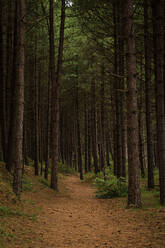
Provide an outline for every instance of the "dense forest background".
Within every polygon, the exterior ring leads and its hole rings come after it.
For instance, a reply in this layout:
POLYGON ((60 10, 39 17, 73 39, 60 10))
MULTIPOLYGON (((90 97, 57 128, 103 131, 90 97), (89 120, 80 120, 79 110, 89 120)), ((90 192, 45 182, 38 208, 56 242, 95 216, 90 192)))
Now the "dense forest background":
POLYGON ((165 206, 165 119, 164 76, 165 68, 164 64, 165 52, 165 3, 161 0, 129 0, 103 1, 95 0, 75 1, 11 0, 0 0, 0 142, 0 160, 5 162, 6 169, 13 175, 13 189, 17 196, 20 197, 24 167, 33 164, 35 176, 42 174, 47 180, 50 171, 50 187, 58 191, 58 167, 65 165, 79 172, 82 180, 85 173, 102 173, 106 182, 107 172, 115 175, 119 180, 124 181, 128 179, 128 205, 140 207, 141 203, 140 182, 141 178, 147 178, 148 189, 153 189, 155 185, 154 179, 155 171, 159 170, 159 181, 156 181, 156 186, 160 188, 160 202, 165 206))

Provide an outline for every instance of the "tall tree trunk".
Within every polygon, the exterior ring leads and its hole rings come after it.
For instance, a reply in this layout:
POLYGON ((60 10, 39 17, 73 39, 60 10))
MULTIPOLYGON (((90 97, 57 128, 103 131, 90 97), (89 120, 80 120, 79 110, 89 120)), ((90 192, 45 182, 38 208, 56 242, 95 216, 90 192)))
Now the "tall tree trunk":
POLYGON ((141 76, 139 86, 139 93, 138 110, 139 110, 138 117, 139 136, 139 158, 141 173, 141 175, 144 179, 145 175, 145 171, 143 155, 143 149, 144 145, 143 138, 143 120, 142 116, 143 106, 143 67, 142 65, 143 59, 142 55, 141 58, 140 65, 141 69, 141 73, 140 71, 141 76))
POLYGON ((14 104, 15 110, 14 112, 15 114, 13 132, 13 146, 15 146, 13 157, 12 162, 13 160, 14 168, 13 189, 14 193, 20 198, 21 187, 22 173, 22 155, 23 133, 23 123, 24 101, 24 50, 25 28, 25 1, 23 0, 19 0, 18 3, 18 32, 17 53, 17 58, 16 65, 17 63, 16 78, 15 90, 14 94, 15 106, 14 104))
POLYGON ((53 0, 50 0, 50 57, 51 63, 50 61, 51 71, 52 91, 52 143, 52 161, 51 182, 51 188, 58 190, 58 146, 59 126, 59 89, 61 76, 62 64, 63 49, 64 35, 65 15, 65 0, 61 0, 61 17, 60 36, 58 53, 57 72, 55 77, 55 71, 54 50, 54 32, 53 27, 54 29, 53 20, 54 22, 53 13, 53 0))
POLYGON ((58 98, 57 100, 58 94, 58 88, 56 84, 55 65, 55 56, 54 37, 54 7, 53 0, 48 1, 50 5, 49 9, 50 27, 49 31, 50 31, 49 37, 50 41, 50 74, 52 89, 51 108, 51 121, 52 127, 51 125, 52 130, 51 137, 52 135, 51 147, 52 145, 51 150, 52 154, 51 155, 52 162, 51 175, 51 188, 58 190, 58 177, 57 173, 58 153, 58 128, 57 124, 58 120, 58 98))
MULTIPOLYGON (((120 178, 122 173, 122 149, 121 122, 121 80, 120 78, 116 78, 114 82, 115 82, 115 93, 116 97, 115 101, 116 107, 116 137, 117 155, 117 177, 120 178)), ((116 49, 115 55, 116 59, 115 64, 115 70, 116 70, 115 74, 121 74, 122 72, 121 52, 120 49, 121 44, 121 40, 120 35, 121 37, 120 30, 120 1, 116 1, 116 40, 115 51, 116 49)))
POLYGON ((50 98, 51 94, 51 88, 50 77, 50 73, 49 75, 48 82, 47 99, 48 99, 47 102, 47 119, 46 136, 46 156, 45 163, 44 178, 47 179, 48 179, 48 172, 49 166, 50 162, 49 164, 50 148, 50 127, 51 111, 51 96, 50 98))
MULTIPOLYGON (((12 98, 12 94, 14 90, 15 73, 15 69, 16 65, 15 66, 16 50, 17 29, 17 19, 16 12, 17 5, 16 1, 8 0, 8 14, 7 21, 6 48, 6 60, 5 58, 6 65, 5 86, 5 91, 6 91, 5 95, 5 99, 6 103, 4 103, 5 109, 5 121, 4 126, 5 134, 4 132, 5 138, 4 136, 5 147, 4 147, 7 156, 8 151, 8 147, 10 146, 8 143, 9 134, 10 130, 10 125, 12 121, 12 105, 13 107, 12 98)), ((5 161, 8 162, 8 155, 7 157, 6 155, 5 161)), ((10 137, 10 141, 11 143, 11 139, 10 137)), ((10 171, 10 168, 6 168, 9 169, 10 171)))
POLYGON ((92 79, 91 84, 91 123, 92 139, 92 149, 93 159, 95 174, 97 174, 99 172, 98 163, 97 145, 97 129, 96 124, 97 126, 96 121, 96 103, 95 86, 95 79, 92 79))
POLYGON ((85 173, 89 172, 88 171, 88 126, 87 111, 87 101, 86 96, 85 94, 84 101, 84 137, 85 135, 84 139, 85 139, 84 145, 85 161, 85 173))
POLYGON ((121 176, 125 178, 126 176, 126 116, 125 112, 126 114, 125 108, 126 110, 125 94, 125 90, 124 71, 124 67, 125 63, 124 56, 124 40, 122 39, 123 35, 122 18, 123 5, 123 1, 121 0, 119 0, 118 7, 118 12, 119 18, 118 16, 119 33, 118 37, 119 55, 119 75, 121 76, 119 79, 119 90, 120 88, 119 97, 119 103, 118 103, 120 108, 119 113, 120 111, 120 129, 119 129, 121 133, 121 151, 120 149, 121 155, 121 176))
POLYGON ((109 133, 107 130, 106 135, 106 139, 105 137, 106 141, 105 139, 106 145, 106 164, 109 168, 110 166, 110 160, 109 156, 110 152, 109 145, 110 144, 109 137, 109 133))
POLYGON ((89 130, 87 130, 88 136, 88 142, 87 140, 88 148, 88 171, 92 172, 91 171, 91 111, 92 110, 88 109, 88 121, 87 125, 88 125, 87 129, 89 130))
MULTIPOLYGON (((14 152, 13 140, 14 130, 13 132, 14 127, 15 109, 15 100, 14 96, 16 81, 17 80, 16 77, 17 65, 16 61, 18 60, 17 55, 18 57, 18 49, 17 51, 18 41, 18 5, 17 1, 15 1, 15 5, 14 22, 14 36, 12 52, 13 52, 12 63, 11 80, 10 84, 7 80, 6 82, 7 88, 6 90, 7 102, 6 106, 8 106, 7 111, 7 122, 9 122, 7 142, 7 151, 8 155, 6 159, 6 169, 9 171, 11 171, 12 167, 13 167, 12 160, 14 152)), ((8 54, 7 52, 7 56, 11 56, 8 54)), ((9 48, 9 50, 8 53, 10 50, 9 48)))
POLYGON ((157 123, 157 147, 158 157, 157 155, 158 161, 159 172, 160 190, 160 201, 162 205, 165 205, 165 122, 164 101, 164 91, 163 70, 163 20, 162 16, 163 6, 163 1, 159 0, 153 0, 152 3, 153 18, 154 24, 154 46, 155 52, 154 50, 155 58, 155 66, 156 98, 156 109, 157 115, 156 113, 157 123))
POLYGON ((104 76, 105 78, 105 69, 104 65, 102 65, 101 72, 101 87, 100 91, 101 101, 101 110, 100 108, 101 112, 101 138, 100 136, 101 142, 100 141, 101 145, 101 147, 100 145, 101 151, 101 170, 102 168, 105 174, 105 164, 106 166, 105 159, 105 84, 104 80, 105 82, 104 76))
POLYGON ((147 152, 148 172, 148 187, 149 189, 154 188, 154 176, 153 171, 154 167, 153 154, 153 144, 152 139, 153 141, 152 128, 151 108, 151 102, 152 96, 151 91, 152 93, 151 80, 151 53, 150 44, 151 42, 149 30, 149 15, 148 17, 149 9, 149 0, 145 0, 144 3, 144 36, 145 56, 145 90, 146 110, 146 121, 147 141, 147 152))
MULTIPOLYGON (((114 128, 114 175, 116 175, 120 173, 120 160, 118 165, 118 159, 120 155, 118 151, 119 151, 118 140, 118 128, 117 117, 119 117, 119 114, 116 113, 120 112, 117 110, 119 109, 118 107, 117 94, 118 82, 115 81, 115 79, 113 79, 113 102, 115 103, 113 106, 113 113, 114 117, 113 119, 114 125, 113 130, 114 128)), ((117 8, 116 8, 117 6, 115 2, 113 5, 113 10, 114 28, 114 74, 117 75, 117 70, 118 66, 117 59, 117 8)))
POLYGON ((3 38, 3 26, 2 22, 3 18, 2 19, 3 7, 2 0, 0 0, 0 37, 0 129, 1 135, 0 133, 1 141, 0 139, 3 154, 4 155, 2 156, 5 162, 6 158, 6 122, 6 92, 5 88, 4 71, 4 54, 3 49, 4 45, 3 38))
POLYGON ((78 93, 78 85, 76 91, 76 117, 77 121, 76 119, 77 127, 77 148, 78 162, 78 166, 80 174, 80 179, 83 180, 83 175, 82 160, 81 142, 80 126, 79 113, 79 105, 78 96, 79 98, 78 93))
POLYGON ((135 45, 133 25, 133 17, 134 9, 132 0, 127 0, 123 2, 124 12, 124 19, 123 21, 125 34, 126 44, 126 49, 127 57, 126 55, 127 75, 127 85, 128 89, 127 102, 127 108, 128 130, 128 173, 128 206, 132 206, 139 207, 141 206, 141 194, 140 190, 139 167, 139 162, 138 139, 138 121, 137 110, 136 75, 136 66, 135 45))
POLYGON ((35 138, 35 156, 34 161, 35 175, 38 176, 39 174, 39 116, 38 107, 39 103, 38 90, 38 76, 37 59, 37 38, 34 39, 36 39, 35 42, 34 60, 34 79, 35 97, 35 109, 34 113, 35 115, 34 120, 35 138))

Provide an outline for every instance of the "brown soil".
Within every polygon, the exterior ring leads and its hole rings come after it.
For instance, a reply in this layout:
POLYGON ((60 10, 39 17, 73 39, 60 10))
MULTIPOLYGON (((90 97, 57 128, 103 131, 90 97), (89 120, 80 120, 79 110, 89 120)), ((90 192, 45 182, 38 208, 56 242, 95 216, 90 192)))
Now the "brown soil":
POLYGON ((11 222, 9 226, 17 232, 17 237, 14 242, 10 242, 4 247, 21 248, 95 248, 93 247, 104 248, 161 248, 165 248, 165 229, 163 225, 165 222, 165 214, 164 210, 137 210, 125 209, 126 204, 124 199, 110 199, 106 200, 96 199, 94 196, 95 189, 90 185, 80 181, 78 177, 74 176, 67 176, 61 181, 63 181, 60 192, 55 195, 54 191, 41 184, 35 184, 39 188, 34 192, 25 193, 23 199, 30 203, 25 207, 29 214, 33 212, 34 207, 40 208, 37 221, 24 217, 23 221, 11 222), (18 238, 18 230, 20 233, 20 238, 18 238))

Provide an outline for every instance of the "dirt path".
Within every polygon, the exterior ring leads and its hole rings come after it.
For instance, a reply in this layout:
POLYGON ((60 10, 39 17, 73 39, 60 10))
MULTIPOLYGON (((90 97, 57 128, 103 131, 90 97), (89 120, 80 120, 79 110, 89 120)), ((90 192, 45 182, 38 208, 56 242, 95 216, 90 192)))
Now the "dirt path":
POLYGON ((107 200, 95 199, 94 194, 94 189, 87 184, 82 182, 76 176, 69 176, 64 179, 65 190, 54 198, 54 192, 49 189, 44 188, 39 194, 35 193, 32 197, 35 201, 42 209, 38 218, 37 227, 37 232, 38 240, 33 241, 30 247, 39 248, 92 248, 96 247, 103 248, 143 248, 147 247, 154 248, 165 248, 165 237, 161 230, 158 230, 156 226, 153 226, 152 219, 143 211, 130 210, 123 208, 121 200, 111 199, 107 200))

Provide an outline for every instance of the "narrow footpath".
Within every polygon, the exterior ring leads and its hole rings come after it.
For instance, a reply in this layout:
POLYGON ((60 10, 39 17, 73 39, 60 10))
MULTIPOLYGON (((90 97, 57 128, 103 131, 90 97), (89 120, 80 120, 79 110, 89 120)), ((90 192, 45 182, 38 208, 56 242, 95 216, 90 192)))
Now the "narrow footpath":
MULTIPOLYGON (((143 210, 137 210, 125 209, 125 200, 113 199, 104 200, 95 198, 94 193, 95 189, 90 185, 80 181, 78 177, 74 176, 68 176, 64 179, 63 186, 63 190, 54 197, 54 192, 51 190, 46 188, 42 189, 39 193, 35 193, 31 196, 36 203, 42 209, 39 214, 37 224, 37 239, 33 241, 29 247, 36 248, 99 248, 165 248, 165 234, 156 227, 155 219, 151 218, 147 211, 143 210)), ((165 215, 160 213, 158 218, 164 218, 165 215)))

